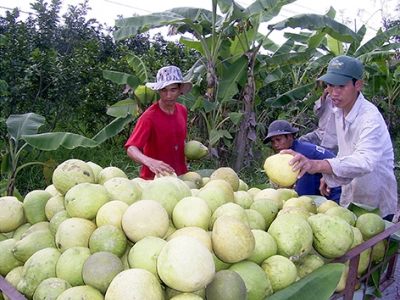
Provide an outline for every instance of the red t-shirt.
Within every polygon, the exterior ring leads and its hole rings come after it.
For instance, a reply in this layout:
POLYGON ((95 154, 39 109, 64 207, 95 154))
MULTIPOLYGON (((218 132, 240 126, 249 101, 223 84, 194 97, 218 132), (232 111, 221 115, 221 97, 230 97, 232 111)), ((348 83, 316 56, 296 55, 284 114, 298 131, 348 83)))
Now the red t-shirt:
MULTIPOLYGON (((157 101, 145 111, 140 117, 131 135, 124 146, 126 150, 130 146, 135 146, 143 152, 146 156, 163 161, 173 167, 178 176, 187 172, 187 167, 184 152, 185 141, 187 133, 187 119, 188 113, 186 107, 176 102, 174 114, 170 115, 161 110, 157 101)), ((140 173, 140 177, 148 180, 154 179, 155 174, 151 172, 149 168, 143 165, 140 173)))

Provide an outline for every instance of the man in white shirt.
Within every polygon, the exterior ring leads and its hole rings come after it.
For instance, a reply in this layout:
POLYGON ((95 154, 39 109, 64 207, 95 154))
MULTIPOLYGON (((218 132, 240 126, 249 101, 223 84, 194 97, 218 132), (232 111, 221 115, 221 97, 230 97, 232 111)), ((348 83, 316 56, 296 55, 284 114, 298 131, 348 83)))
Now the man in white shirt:
POLYGON ((391 221, 397 211, 398 201, 396 179, 394 173, 394 154, 392 142, 385 122, 380 112, 370 101, 366 100, 361 92, 362 86, 363 67, 361 62, 354 58, 344 55, 333 58, 330 62, 326 74, 317 79, 326 82, 329 95, 335 108, 333 109, 339 150, 337 157, 323 160, 311 160, 302 155, 291 150, 284 150, 280 153, 291 153, 295 155, 290 164, 299 163, 293 168, 294 172, 300 168, 299 178, 307 172, 312 174, 317 173, 322 173, 320 191, 324 196, 331 187, 342 186, 342 192, 340 200, 340 205, 345 206, 352 202, 363 204, 379 208, 381 216, 391 221))

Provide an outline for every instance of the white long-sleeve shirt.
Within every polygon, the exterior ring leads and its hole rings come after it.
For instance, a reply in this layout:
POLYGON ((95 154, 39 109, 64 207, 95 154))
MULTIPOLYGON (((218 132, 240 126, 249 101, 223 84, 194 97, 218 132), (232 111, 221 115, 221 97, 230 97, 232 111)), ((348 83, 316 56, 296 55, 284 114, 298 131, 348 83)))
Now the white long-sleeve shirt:
POLYGON ((397 212, 398 197, 397 184, 394 172, 394 154, 393 147, 386 123, 377 108, 360 93, 353 107, 347 116, 344 119, 343 110, 335 107, 333 111, 335 115, 336 131, 339 148, 339 152, 336 158, 328 159, 333 171, 334 175, 328 174, 323 175, 328 185, 332 187, 342 185, 342 191, 340 204, 344 206, 352 202, 359 203, 379 208, 382 217, 397 212))

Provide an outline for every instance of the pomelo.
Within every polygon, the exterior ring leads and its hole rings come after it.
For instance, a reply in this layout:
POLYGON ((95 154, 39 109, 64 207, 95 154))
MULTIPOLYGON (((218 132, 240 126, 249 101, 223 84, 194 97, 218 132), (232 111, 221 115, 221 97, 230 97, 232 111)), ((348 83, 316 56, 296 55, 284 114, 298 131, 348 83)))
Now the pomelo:
POLYGON ((239 191, 238 190, 240 182, 239 178, 237 174, 232 168, 228 167, 221 167, 217 169, 210 175, 210 181, 212 181, 218 179, 223 180, 229 183, 232 188, 233 192, 239 191))
POLYGON ((21 239, 25 238, 28 235, 36 231, 41 230, 48 230, 50 227, 50 223, 47 221, 44 221, 33 224, 28 223, 26 224, 30 224, 29 228, 22 233, 21 235, 21 239))
POLYGON ((57 194, 49 199, 46 203, 45 206, 45 214, 48 221, 52 220, 51 219, 57 212, 65 210, 64 200, 64 196, 60 194, 57 194))
POLYGON ((229 202, 225 204, 224 204, 217 208, 211 216, 209 225, 209 229, 212 230, 214 225, 214 224, 218 218, 224 215, 227 215, 237 219, 238 220, 242 222, 249 227, 249 223, 247 214, 244 208, 239 205, 234 203, 229 202))
POLYGON ((99 165, 91 161, 87 161, 86 163, 90 166, 93 172, 95 179, 94 183, 98 183, 98 175, 103 168, 99 165))
POLYGON ((308 218, 308 222, 311 226, 314 238, 313 239, 313 245, 316 251, 324 257, 327 258, 337 258, 342 256, 349 250, 353 243, 354 235, 352 228, 347 222, 340 218, 318 213, 320 214, 313 215, 308 218))
POLYGON ((163 237, 166 233, 169 227, 169 219, 168 214, 164 207, 159 203, 153 200, 141 200, 130 205, 123 215, 122 220, 122 228, 128 239, 135 243, 147 236, 152 235, 158 237, 163 237))
POLYGON ((54 186, 60 194, 65 195, 68 190, 75 185, 83 182, 94 183, 95 181, 95 177, 92 168, 88 164, 81 160, 77 159, 69 159, 57 166, 53 173, 52 177, 52 181, 54 186))
POLYGON ((185 293, 171 288, 167 286, 166 285, 164 290, 165 292, 165 299, 172 299, 172 298, 182 294, 191 296, 192 295, 196 295, 200 297, 202 298, 200 299, 205 299, 205 288, 203 288, 197 291, 190 293, 185 293))
POLYGON ((91 220, 95 219, 97 213, 101 206, 111 200, 107 189, 103 186, 99 184, 89 183, 81 183, 72 187, 65 195, 65 206, 66 210, 71 217, 83 218, 86 219, 91 220))
POLYGON ((102 206, 101 206, 96 215, 96 225, 99 227, 105 225, 113 225, 122 228, 122 216, 129 206, 128 204, 122 201, 118 200, 113 200, 106 203, 102 206))
POLYGON ((220 206, 224 204, 228 203, 228 197, 224 191, 218 187, 214 186, 210 186, 210 187, 200 189, 197 195, 196 196, 204 200, 208 205, 212 213, 220 206))
POLYGON ((139 184, 127 178, 117 177, 116 178, 112 178, 103 183, 103 185, 107 190, 109 194, 110 199, 123 201, 129 205, 141 199, 142 189, 139 184))
POLYGON ((88 247, 89 239, 94 230, 97 228, 93 222, 83 218, 72 217, 64 220, 58 227, 55 236, 55 240, 57 248, 62 252, 63 252, 70 248, 80 246, 84 247, 88 247))
POLYGON ((203 179, 201 175, 196 172, 190 171, 182 175, 181 180, 191 182, 195 185, 195 188, 201 188, 203 185, 203 179))
POLYGON ((253 200, 255 196, 259 191, 260 193, 261 189, 256 187, 252 187, 248 189, 247 192, 254 197, 253 198, 253 200))
MULTIPOLYGON (((4 278, 7 282, 11 284, 15 289, 22 278, 22 274, 23 266, 18 266, 11 270, 4 278)), ((3 295, 4 299, 5 300, 10 300, 10 298, 6 296, 4 292, 3 291, 0 295, 3 295)))
POLYGON ((50 193, 52 196, 56 196, 56 195, 60 194, 58 190, 54 187, 54 184, 52 184, 48 185, 45 189, 45 191, 50 193))
POLYGON ((26 222, 25 219, 23 204, 14 196, 4 196, 0 198, 0 233, 7 233, 13 231, 26 222))
POLYGON ((233 202, 234 200, 234 192, 231 185, 226 181, 222 179, 213 179, 215 180, 210 180, 205 184, 203 188, 213 187, 217 187, 223 190, 227 196, 228 200, 228 202, 233 202))
POLYGON ((179 236, 189 236, 193 237, 197 239, 205 245, 210 252, 212 251, 212 243, 210 234, 204 229, 199 227, 184 227, 179 229, 178 229, 169 235, 166 239, 166 241, 168 241, 179 236))
POLYGON ((248 225, 237 219, 228 215, 221 215, 215 222, 212 231, 212 240, 213 250, 216 256, 223 261, 229 263, 235 263, 250 257, 254 250, 255 246, 255 239, 253 234, 248 225))
POLYGON ((247 300, 256 300, 263 299, 267 297, 273 293, 271 283, 267 275, 264 270, 260 266, 253 262, 249 261, 241 261, 231 265, 232 266, 228 269, 237 272, 243 280, 245 284, 247 293, 247 300))
POLYGON ((270 234, 265 231, 261 230, 252 230, 255 240, 255 246, 254 250, 251 255, 246 259, 253 262, 261 266, 262 262, 271 256, 276 255, 277 253, 277 245, 274 239, 270 234))
POLYGON ((159 254, 161 250, 167 242, 167 241, 161 238, 153 236, 147 236, 139 241, 133 245, 129 251, 127 259, 130 268, 139 268, 144 269, 150 272, 161 282, 161 280, 157 272, 157 259, 159 254))
POLYGON ((182 293, 180 294, 175 296, 169 299, 172 300, 201 300, 205 299, 200 296, 193 293, 182 293))
POLYGON ((297 180, 297 177, 299 173, 299 170, 295 172, 293 170, 294 165, 289 165, 289 163, 293 158, 294 156, 290 154, 282 154, 278 153, 268 157, 265 161, 264 165, 264 169, 269 179, 276 184, 281 187, 286 188, 291 188, 297 180))
POLYGON ((63 252, 59 258, 56 265, 56 274, 57 278, 63 279, 70 283, 73 286, 77 286, 84 285, 84 283, 82 275, 82 271, 83 265, 86 260, 91 254, 90 249, 86 247, 77 246, 79 247, 72 247, 63 252))
POLYGON ((325 214, 338 217, 341 218, 352 226, 354 226, 356 222, 356 216, 353 212, 346 208, 341 206, 336 206, 338 207, 333 207, 329 209, 325 212, 325 214))
POLYGON ((66 210, 62 210, 64 211, 57 212, 52 218, 49 223, 49 228, 52 234, 55 235, 57 231, 58 227, 62 222, 70 217, 67 211, 66 210))
POLYGON ((238 190, 247 191, 248 191, 249 187, 247 183, 243 180, 239 178, 239 185, 238 190))
POLYGON ((295 265, 297 270, 297 274, 299 278, 302 278, 306 276, 319 268, 324 265, 324 260, 317 254, 312 253, 308 253, 300 258, 299 260, 295 262, 295 265))
POLYGON ((112 225, 105 225, 95 229, 91 235, 89 239, 89 248, 92 252, 90 253, 103 252, 103 251, 112 253, 118 257, 122 257, 126 250, 128 241, 122 229, 119 227, 112 225))
POLYGON ((12 251, 15 245, 18 241, 15 239, 10 238, 12 239, 7 239, 0 242, 0 275, 4 277, 13 269, 19 266, 23 266, 23 262, 19 260, 14 256, 12 251))
POLYGON ((33 300, 46 300, 57 299, 58 296, 67 289, 72 287, 68 281, 59 278, 51 277, 53 278, 48 278, 41 282, 37 287, 33 296, 33 300))
MULTIPOLYGON (((32 225, 30 223, 26 223, 19 226, 19 227, 12 232, 12 236, 10 238, 13 238, 18 240, 21 239, 24 234, 32 225)), ((4 235, 7 239, 8 238, 10 237, 8 237, 4 235)), ((50 222, 49 224, 49 229, 50 227, 50 222)))
POLYGON ((285 288, 295 282, 297 277, 297 270, 295 264, 288 258, 284 256, 280 255, 273 255, 268 258, 262 262, 261 267, 266 273, 270 281, 274 293, 279 291, 285 288))
POLYGON ((230 270, 221 270, 215 274, 215 276, 211 283, 206 287, 206 300, 220 300, 222 299, 227 300, 246 300, 247 292, 245 283, 240 275, 234 271, 230 270))
POLYGON ((256 202, 257 200, 265 198, 270 199, 274 201, 279 204, 279 208, 282 208, 283 204, 283 200, 281 195, 276 189, 272 188, 266 188, 264 189, 263 189, 254 196, 254 201, 256 202))
POLYGON ((157 271, 162 281, 168 286, 182 292, 194 292, 208 285, 212 280, 215 274, 215 264, 211 253, 198 239, 188 236, 180 236, 170 240, 161 250, 157 259, 157 271))
POLYGON ((45 229, 41 230, 37 230, 29 234, 25 237, 15 243, 13 250, 13 254, 15 258, 25 263, 33 254, 39 250, 44 248, 51 247, 56 248, 55 244, 54 237, 49 229, 45 229))
POLYGON ((305 202, 301 199, 297 197, 293 198, 290 198, 286 200, 283 204, 282 209, 284 209, 288 207, 298 207, 306 211, 308 211, 308 208, 305 202))
POLYGON ((372 259, 372 261, 376 262, 380 262, 385 255, 386 248, 387 244, 387 240, 386 239, 382 239, 384 240, 381 240, 373 246, 372 259))
POLYGON ((372 213, 367 213, 360 215, 357 220, 355 226, 360 229, 365 241, 384 231, 385 229, 385 223, 383 219, 379 215, 372 213))
POLYGON ((303 196, 298 196, 299 199, 303 200, 307 207, 308 212, 313 213, 311 214, 316 214, 317 212, 317 207, 316 203, 313 198, 310 197, 305 195, 301 195, 303 196))
POLYGON ((263 199, 259 199, 253 203, 250 207, 251 210, 254 210, 258 212, 264 217, 265 223, 266 228, 268 229, 270 225, 276 217, 279 211, 280 207, 280 206, 276 201, 266 198, 261 198, 263 199))
POLYGON ((228 269, 232 264, 230 263, 225 262, 221 260, 215 255, 214 251, 212 251, 212 253, 215 265, 215 272, 228 269))
POLYGON ((258 229, 263 230, 265 231, 267 229, 266 222, 263 216, 257 211, 253 209, 247 209, 245 210, 248 217, 248 220, 250 229, 258 229))
POLYGON ((109 166, 104 168, 98 173, 97 179, 97 183, 101 185, 102 185, 107 181, 113 178, 121 177, 122 178, 128 178, 128 177, 125 172, 121 169, 117 167, 113 166, 109 166))
POLYGON ((200 142, 195 140, 192 140, 185 143, 184 152, 185 155, 188 159, 193 160, 198 160, 208 155, 208 148, 205 146, 200 142))
POLYGON ((277 254, 290 258, 293 261, 298 260, 302 256, 310 252, 313 244, 313 232, 308 222, 301 216, 294 214, 284 214, 279 216, 273 221, 268 229, 268 233, 274 238, 277 244, 277 254))
POLYGON ((280 194, 283 200, 285 201, 291 198, 295 198, 299 197, 298 194, 295 189, 289 188, 278 188, 277 190, 280 194))
POLYGON ((324 213, 329 209, 333 207, 335 207, 339 206, 339 204, 332 200, 327 200, 323 202, 317 207, 317 213, 324 213))
POLYGON ((172 212, 172 220, 174 225, 177 229, 185 227, 190 227, 192 226, 199 227, 205 230, 208 230, 211 218, 211 210, 206 202, 202 198, 190 196, 182 199, 176 204, 172 212))
POLYGON ((277 216, 279 216, 283 214, 296 214, 301 216, 307 220, 307 219, 312 215, 308 212, 309 211, 297 206, 289 206, 282 209, 278 212, 277 216))
POLYGON ((249 209, 251 205, 254 201, 252 196, 246 191, 239 190, 235 192, 234 193, 234 200, 233 202, 241 206, 245 209, 249 209))
POLYGON ((24 198, 23 203, 23 207, 26 220, 30 223, 33 224, 44 221, 48 221, 45 212, 45 207, 47 202, 52 196, 51 194, 43 190, 35 190, 28 192, 24 198))
POLYGON ((75 286, 68 289, 61 293, 57 298, 57 300, 78 300, 82 299, 99 300, 104 300, 104 296, 100 293, 100 291, 91 286, 87 285, 82 285, 80 286, 75 286))
POLYGON ((124 270, 122 262, 119 257, 112 253, 103 251, 94 253, 86 259, 83 265, 82 271, 82 275, 84 283, 97 289, 104 295, 114 277, 118 274, 124 270))
POLYGON ((145 300, 164 299, 164 293, 160 283, 154 275, 150 272, 146 270, 138 268, 131 269, 125 270, 116 275, 110 284, 105 295, 104 300, 127 300, 136 299, 145 300))

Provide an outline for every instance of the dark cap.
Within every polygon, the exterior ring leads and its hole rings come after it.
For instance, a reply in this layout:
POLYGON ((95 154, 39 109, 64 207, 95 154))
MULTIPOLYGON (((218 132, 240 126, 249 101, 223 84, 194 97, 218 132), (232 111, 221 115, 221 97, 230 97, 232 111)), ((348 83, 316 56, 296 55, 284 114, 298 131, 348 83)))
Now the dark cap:
POLYGON ((269 142, 271 137, 279 135, 292 134, 298 132, 298 128, 291 127, 293 126, 288 122, 284 120, 274 120, 270 125, 268 129, 268 135, 264 138, 263 142, 264 144, 269 142))
POLYGON ((329 63, 326 74, 317 79, 333 85, 343 85, 353 79, 361 79, 363 74, 363 67, 362 63, 358 60, 349 56, 343 55, 333 58, 329 63))

